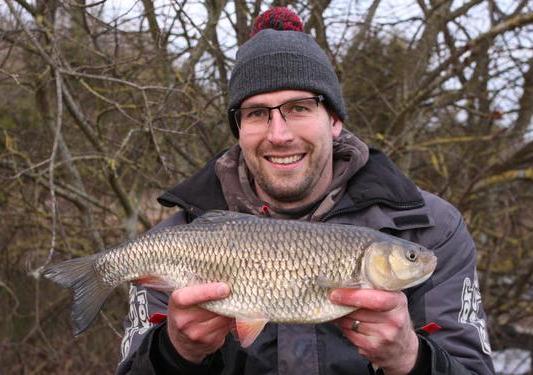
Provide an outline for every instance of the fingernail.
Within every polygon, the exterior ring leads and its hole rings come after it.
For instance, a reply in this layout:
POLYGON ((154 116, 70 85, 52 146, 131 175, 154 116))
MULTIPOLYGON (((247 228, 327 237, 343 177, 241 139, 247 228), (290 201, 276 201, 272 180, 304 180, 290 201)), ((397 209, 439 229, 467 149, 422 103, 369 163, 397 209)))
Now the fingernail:
POLYGON ((218 285, 217 290, 218 294, 221 296, 227 296, 229 293, 229 288, 226 284, 222 283, 218 285))
POLYGON ((332 291, 334 292, 331 292, 330 296, 330 300, 334 302, 339 302, 340 300, 340 294, 336 291, 332 291))

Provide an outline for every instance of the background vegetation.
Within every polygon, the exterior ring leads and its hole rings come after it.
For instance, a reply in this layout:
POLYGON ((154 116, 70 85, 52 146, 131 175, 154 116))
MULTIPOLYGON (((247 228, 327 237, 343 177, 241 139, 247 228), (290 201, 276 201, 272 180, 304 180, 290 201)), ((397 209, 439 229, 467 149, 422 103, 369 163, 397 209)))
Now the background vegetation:
POLYGON ((530 348, 533 310, 533 126, 533 4, 526 0, 411 0, 392 8, 388 0, 329 0, 264 2, 260 0, 174 0, 170 1, 0 0, 0 353, 0 369, 4 373, 111 373, 119 357, 121 321, 126 312, 127 290, 118 290, 90 332, 73 339, 69 325, 70 294, 37 278, 38 269, 49 262, 93 253, 141 232, 172 212, 159 207, 154 199, 166 188, 187 177, 213 155, 234 142, 226 124, 227 85, 237 47, 247 40, 253 19, 270 5, 289 5, 302 16, 306 28, 328 52, 342 81, 350 116, 346 126, 370 144, 387 152, 421 187, 447 198, 461 210, 478 245, 480 280, 494 350, 510 346, 530 348))

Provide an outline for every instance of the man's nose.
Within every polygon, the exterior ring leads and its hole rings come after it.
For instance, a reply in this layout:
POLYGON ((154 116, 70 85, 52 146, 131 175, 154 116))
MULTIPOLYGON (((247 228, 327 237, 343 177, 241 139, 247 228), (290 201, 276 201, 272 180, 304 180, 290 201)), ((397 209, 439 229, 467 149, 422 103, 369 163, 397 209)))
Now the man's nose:
POLYGON ((293 141, 294 136, 291 129, 288 125, 280 110, 278 109, 273 109, 270 113, 270 122, 268 128, 268 133, 267 138, 271 143, 276 144, 281 144, 293 141))

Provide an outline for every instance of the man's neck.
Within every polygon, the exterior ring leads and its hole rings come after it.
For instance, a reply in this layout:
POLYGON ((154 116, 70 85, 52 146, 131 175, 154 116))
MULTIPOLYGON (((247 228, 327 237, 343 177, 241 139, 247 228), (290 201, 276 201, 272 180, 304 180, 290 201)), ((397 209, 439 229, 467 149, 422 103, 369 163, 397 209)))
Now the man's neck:
POLYGON ((275 199, 269 195, 254 181, 255 192, 259 198, 268 205, 279 210, 288 211, 298 211, 301 209, 305 211, 311 206, 314 206, 318 200, 322 199, 327 192, 332 180, 332 174, 330 170, 329 178, 322 180, 319 186, 316 186, 310 194, 301 199, 293 201, 281 201, 275 199))

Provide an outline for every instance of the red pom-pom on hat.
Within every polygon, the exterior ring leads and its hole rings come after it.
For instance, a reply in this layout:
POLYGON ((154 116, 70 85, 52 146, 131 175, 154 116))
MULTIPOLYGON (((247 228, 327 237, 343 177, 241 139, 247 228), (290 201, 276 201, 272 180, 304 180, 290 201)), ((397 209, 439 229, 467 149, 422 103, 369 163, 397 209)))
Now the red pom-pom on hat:
POLYGON ((265 29, 273 29, 283 31, 283 30, 304 31, 302 19, 293 11, 286 7, 273 7, 257 17, 254 23, 250 37, 265 29))

